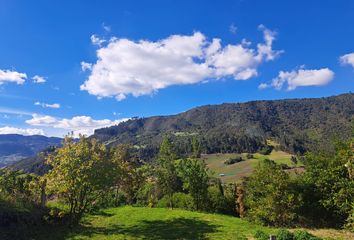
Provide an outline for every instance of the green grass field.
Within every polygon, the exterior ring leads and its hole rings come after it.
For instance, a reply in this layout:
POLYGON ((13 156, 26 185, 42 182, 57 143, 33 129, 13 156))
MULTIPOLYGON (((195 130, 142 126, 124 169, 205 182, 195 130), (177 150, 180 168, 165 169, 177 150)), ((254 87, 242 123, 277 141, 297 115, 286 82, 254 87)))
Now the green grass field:
POLYGON ((213 154, 203 155, 202 157, 205 161, 208 167, 213 173, 214 177, 219 177, 225 182, 235 182, 239 181, 242 177, 249 176, 252 172, 259 162, 265 159, 270 159, 274 161, 279 164, 286 164, 291 167, 299 167, 299 164, 295 165, 290 160, 292 155, 288 153, 281 151, 277 151, 273 150, 270 155, 264 155, 257 153, 253 154, 254 158, 250 159, 246 158, 247 153, 239 154, 235 153, 217 154, 213 154), (243 157, 244 161, 230 165, 225 165, 224 161, 241 155, 243 157), (219 173, 220 174, 225 174, 225 176, 220 177, 219 173))
MULTIPOLYGON (((155 239, 157 240, 168 239, 233 239, 234 240, 247 238, 252 240, 254 234, 257 230, 261 230, 267 233, 275 233, 278 229, 259 226, 235 217, 217 214, 209 214, 175 209, 132 207, 128 207, 113 208, 104 210, 94 215, 88 215, 84 217, 80 225, 71 229, 67 227, 54 227, 40 231, 32 239, 107 239, 155 239)), ((313 234, 323 237, 331 237, 331 239, 351 239, 351 233, 328 229, 324 230, 311 231, 313 234)))

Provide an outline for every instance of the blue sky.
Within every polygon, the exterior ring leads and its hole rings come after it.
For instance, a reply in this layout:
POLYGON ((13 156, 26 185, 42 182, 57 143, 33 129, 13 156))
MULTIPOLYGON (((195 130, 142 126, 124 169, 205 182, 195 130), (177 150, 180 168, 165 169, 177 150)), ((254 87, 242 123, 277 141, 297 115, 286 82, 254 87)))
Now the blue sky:
POLYGON ((257 100, 329 96, 354 91, 354 1, 263 1, 259 0, 221 1, 184 0, 174 1, 39 1, 0 0, 0 133, 43 134, 50 136, 62 136, 69 131, 91 134, 94 128, 116 124, 120 121, 135 116, 143 117, 178 113, 200 105, 257 100))

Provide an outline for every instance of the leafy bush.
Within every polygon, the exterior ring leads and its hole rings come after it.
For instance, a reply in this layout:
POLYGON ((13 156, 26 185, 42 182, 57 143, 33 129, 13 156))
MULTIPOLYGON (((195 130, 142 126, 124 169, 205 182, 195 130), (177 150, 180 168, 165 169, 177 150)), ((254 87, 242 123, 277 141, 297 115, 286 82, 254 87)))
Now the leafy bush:
POLYGON ((193 197, 189 194, 182 193, 178 192, 179 193, 174 193, 172 197, 174 205, 178 208, 180 208, 189 210, 193 210, 195 209, 194 200, 193 202, 193 197))
POLYGON ((280 240, 294 240, 294 234, 289 231, 286 229, 281 229, 277 232, 277 236, 276 234, 277 238, 275 239, 280 240))
POLYGON ((284 170, 290 169, 290 168, 287 164, 283 163, 282 163, 278 165, 281 167, 280 168, 284 170))
MULTIPOLYGON (((173 208, 177 208, 189 210, 195 210, 195 207, 192 196, 191 195, 179 192, 172 194, 172 204, 173 208)), ((158 201, 157 206, 158 207, 168 208, 169 207, 171 202, 168 195, 165 195, 163 198, 158 201)))
POLYGON ((158 199, 158 193, 156 183, 149 181, 148 181, 138 190, 137 195, 137 205, 140 206, 146 206, 153 207, 157 205, 158 199))
POLYGON ((273 148, 272 146, 267 145, 263 147, 259 152, 259 153, 264 155, 268 155, 272 152, 273 148))
POLYGON ((249 153, 246 155, 247 159, 253 159, 254 157, 254 155, 250 153, 249 153))
POLYGON ((208 189, 208 197, 209 201, 207 211, 212 212, 219 213, 235 215, 235 199, 229 191, 228 189, 223 189, 223 193, 222 193, 220 188, 216 186, 210 186, 208 189))
POLYGON ((269 239, 269 235, 264 232, 260 230, 257 230, 254 236, 257 240, 267 240, 269 239))
POLYGON ((354 201, 352 204, 352 209, 350 214, 346 221, 346 223, 345 227, 353 232, 354 232, 354 201))
POLYGON ((296 184, 293 179, 274 162, 269 160, 266 160, 258 166, 246 182, 245 187, 246 194, 245 203, 248 208, 247 217, 251 220, 260 224, 279 226, 285 226, 294 224, 297 220, 298 217, 297 212, 302 203, 302 197, 299 193, 296 184))
POLYGON ((231 158, 225 161, 224 164, 226 165, 230 165, 243 161, 242 157, 240 156, 236 156, 238 157, 231 158))
POLYGON ((26 174, 21 171, 13 171, 9 169, 0 170, 0 201, 4 202, 12 208, 27 210, 38 207, 40 204, 41 188, 40 190, 41 183, 40 178, 33 174, 26 174))
POLYGON ((309 233, 303 230, 296 230, 294 233, 294 240, 320 240, 321 238, 316 237, 309 233))

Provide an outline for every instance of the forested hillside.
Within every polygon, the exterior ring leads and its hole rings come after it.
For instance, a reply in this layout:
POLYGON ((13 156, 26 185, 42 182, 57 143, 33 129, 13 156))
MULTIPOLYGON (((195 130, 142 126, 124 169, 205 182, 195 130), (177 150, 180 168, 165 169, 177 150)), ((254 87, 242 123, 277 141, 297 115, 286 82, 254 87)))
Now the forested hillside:
POLYGON ((197 137, 201 144, 203 153, 236 152, 256 152, 263 148, 266 143, 266 139, 272 139, 280 144, 280 149, 293 153, 303 153, 308 150, 315 150, 319 147, 326 147, 329 140, 348 138, 350 134, 350 121, 354 114, 354 94, 349 93, 336 96, 316 99, 297 99, 266 101, 255 101, 244 103, 227 103, 219 105, 209 105, 195 108, 179 114, 170 116, 160 116, 145 118, 135 118, 115 126, 96 130, 92 137, 111 145, 126 143, 134 145, 142 158, 148 159, 155 155, 159 144, 163 136, 167 134, 171 137, 182 155, 190 152, 190 141, 193 136, 197 137))

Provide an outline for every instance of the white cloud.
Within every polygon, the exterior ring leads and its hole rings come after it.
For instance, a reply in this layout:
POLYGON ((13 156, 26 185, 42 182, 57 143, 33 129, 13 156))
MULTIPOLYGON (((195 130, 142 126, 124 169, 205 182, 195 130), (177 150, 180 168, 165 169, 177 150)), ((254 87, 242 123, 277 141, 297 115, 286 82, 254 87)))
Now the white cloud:
POLYGON ((91 35, 91 39, 90 37, 92 44, 100 46, 105 42, 107 41, 103 39, 100 39, 97 35, 93 34, 95 35, 91 35))
POLYGON ((102 27, 106 32, 110 32, 111 30, 111 26, 107 25, 104 23, 102 23, 102 27))
POLYGON ((269 85, 265 83, 261 83, 260 85, 259 83, 258 89, 262 90, 268 88, 269 86, 269 85))
POLYGON ((76 116, 70 119, 62 118, 62 119, 46 115, 47 116, 41 116, 37 114, 33 114, 32 119, 26 120, 26 123, 33 126, 52 127, 57 129, 61 129, 73 132, 76 137, 81 133, 82 134, 89 135, 93 134, 95 129, 107 127, 118 124, 129 119, 122 119, 113 121, 108 119, 98 120, 93 119, 88 116, 76 116))
POLYGON ((42 129, 26 128, 17 128, 6 126, 1 128, 0 129, 0 134, 12 134, 29 135, 45 135, 44 131, 42 129))
POLYGON ((21 110, 15 109, 5 107, 1 107, 0 105, 0 113, 8 114, 19 115, 31 116, 33 113, 21 110))
POLYGON ((83 61, 81 63, 81 67, 82 71, 91 70, 92 70, 92 64, 91 63, 87 63, 83 61))
POLYGON ((309 70, 303 69, 295 70, 288 72, 284 71, 280 71, 277 77, 272 80, 271 86, 278 90, 282 89, 284 84, 287 84, 287 90, 294 90, 298 87, 305 86, 322 86, 328 84, 332 80, 334 76, 334 72, 327 68, 323 68, 321 69, 317 69, 309 70))
POLYGON ((20 73, 15 71, 7 70, 1 70, 0 68, 0 85, 1 85, 6 82, 13 82, 19 85, 22 85, 25 81, 26 78, 27 80, 27 75, 24 73, 20 73))
POLYGON ((234 34, 237 32, 237 27, 233 24, 232 23, 229 27, 229 31, 234 34))
POLYGON ((45 83, 46 81, 47 80, 43 77, 38 75, 34 75, 36 76, 32 77, 33 82, 36 83, 45 83))
POLYGON ((346 64, 351 65, 354 69, 354 52, 352 53, 346 54, 340 57, 340 61, 342 64, 346 64))
POLYGON ((155 42, 142 40, 137 42, 127 39, 119 39, 115 38, 111 39, 107 45, 97 50, 97 62, 89 67, 91 68, 91 74, 80 88, 98 97, 114 97, 118 100, 123 100, 129 95, 138 96, 145 95, 149 95, 161 89, 174 85, 179 85, 192 84, 204 82, 210 79, 218 79, 227 77, 231 77, 236 80, 246 80, 258 75, 257 69, 259 65, 265 61, 274 60, 281 52, 272 50, 272 44, 275 38, 275 33, 262 26, 259 28, 263 31, 265 42, 258 44, 256 49, 250 48, 244 41, 234 45, 230 44, 222 47, 221 43, 221 39, 215 38, 210 43, 202 33, 196 32, 192 35, 173 35, 167 38, 155 42))
POLYGON ((43 103, 37 101, 37 102, 34 103, 34 105, 40 106, 44 108, 53 108, 58 109, 62 106, 60 104, 56 103, 53 104, 43 103))

